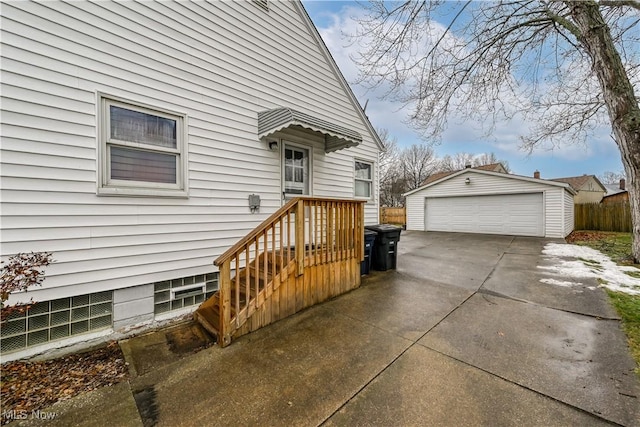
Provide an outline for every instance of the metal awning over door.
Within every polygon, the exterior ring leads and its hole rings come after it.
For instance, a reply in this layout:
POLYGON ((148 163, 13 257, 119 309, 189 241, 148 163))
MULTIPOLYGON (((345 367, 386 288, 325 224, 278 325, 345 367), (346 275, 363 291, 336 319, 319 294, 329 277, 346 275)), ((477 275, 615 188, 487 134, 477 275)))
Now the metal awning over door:
POLYGON ((258 113, 258 137, 262 138, 289 127, 298 126, 323 134, 325 138, 325 152, 329 153, 334 151, 359 145, 362 141, 362 136, 357 132, 316 117, 288 108, 283 107, 261 112, 258 113))

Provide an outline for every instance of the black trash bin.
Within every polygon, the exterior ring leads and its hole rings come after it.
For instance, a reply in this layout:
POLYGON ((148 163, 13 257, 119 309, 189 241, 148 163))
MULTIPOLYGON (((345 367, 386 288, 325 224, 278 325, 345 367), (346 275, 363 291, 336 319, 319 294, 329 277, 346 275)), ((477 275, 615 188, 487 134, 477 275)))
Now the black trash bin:
POLYGON ((361 263, 361 275, 369 275, 373 256, 373 250, 375 239, 378 233, 368 230, 364 230, 364 259, 361 263))
POLYGON ((374 241, 372 268, 379 271, 385 271, 391 269, 396 269, 397 259, 397 245, 400 239, 401 228, 399 227, 387 224, 380 224, 378 225, 364 227, 367 229, 376 232, 375 243, 374 241))

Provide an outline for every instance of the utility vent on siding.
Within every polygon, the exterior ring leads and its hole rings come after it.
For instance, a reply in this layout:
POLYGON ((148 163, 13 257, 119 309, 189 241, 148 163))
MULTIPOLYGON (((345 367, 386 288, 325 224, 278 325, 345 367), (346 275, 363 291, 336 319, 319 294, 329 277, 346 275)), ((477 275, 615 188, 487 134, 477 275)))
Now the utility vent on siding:
POLYGON ((253 3, 259 6, 265 10, 269 10, 268 0, 253 0, 253 3))
POLYGON ((7 318, 1 329, 0 349, 3 354, 61 339, 112 327, 112 291, 88 294, 67 298, 38 302, 22 313, 15 312, 7 318))
POLYGON ((191 276, 154 283, 154 313, 159 314, 199 304, 210 297, 214 292, 218 290, 218 278, 219 272, 202 275, 191 276))

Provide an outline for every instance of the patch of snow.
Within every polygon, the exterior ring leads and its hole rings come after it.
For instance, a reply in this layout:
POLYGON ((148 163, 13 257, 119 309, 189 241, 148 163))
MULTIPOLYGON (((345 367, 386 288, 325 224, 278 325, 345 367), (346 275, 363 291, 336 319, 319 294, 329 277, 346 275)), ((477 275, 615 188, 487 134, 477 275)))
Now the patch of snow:
MULTIPOLYGON (((538 266, 543 272, 555 277, 582 279, 601 279, 601 286, 612 290, 640 296, 640 279, 632 277, 624 272, 634 272, 640 274, 640 269, 629 266, 620 266, 613 262, 610 258, 598 251, 588 247, 568 244, 548 243, 542 251, 551 265, 538 266)), ((583 284, 549 278, 542 278, 540 282, 562 286, 574 286, 583 284)))
POLYGON ((572 287, 578 285, 582 285, 582 283, 563 281, 550 278, 544 278, 540 280, 540 282, 558 286, 565 287, 572 287))

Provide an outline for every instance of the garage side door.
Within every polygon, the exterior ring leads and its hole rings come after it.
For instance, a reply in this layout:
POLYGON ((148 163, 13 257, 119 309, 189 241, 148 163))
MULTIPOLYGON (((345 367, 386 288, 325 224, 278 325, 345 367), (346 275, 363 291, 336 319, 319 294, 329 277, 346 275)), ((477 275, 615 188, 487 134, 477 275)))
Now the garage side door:
POLYGON ((542 193, 522 194, 433 198, 426 198, 425 209, 425 225, 427 231, 465 232, 474 233, 537 236, 544 237, 543 214, 543 197, 542 193))

